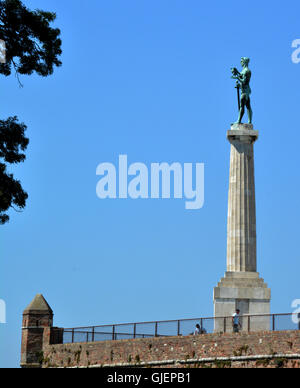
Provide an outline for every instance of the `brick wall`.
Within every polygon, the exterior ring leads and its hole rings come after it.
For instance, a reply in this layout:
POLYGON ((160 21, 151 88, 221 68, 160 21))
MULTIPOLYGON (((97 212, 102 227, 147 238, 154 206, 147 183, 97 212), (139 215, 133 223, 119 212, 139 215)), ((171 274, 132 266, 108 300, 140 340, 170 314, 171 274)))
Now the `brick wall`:
POLYGON ((45 337, 47 327, 49 332, 52 325, 52 321, 53 317, 50 313, 42 313, 39 311, 32 311, 23 313, 22 330, 21 359, 21 365, 25 365, 33 367, 37 367, 42 359, 42 349, 45 344, 50 344, 50 338, 45 337))
MULTIPOLYGON (((264 332, 229 334, 209 334, 198 336, 172 337, 163 337, 144 339, 109 341, 102 342, 49 345, 49 341, 44 341, 43 352, 43 367, 78 367, 125 366, 132 365, 158 367, 256 367, 300 367, 300 331, 283 331, 281 332, 264 332)), ((50 338, 50 329, 45 329, 44 338, 50 338)))

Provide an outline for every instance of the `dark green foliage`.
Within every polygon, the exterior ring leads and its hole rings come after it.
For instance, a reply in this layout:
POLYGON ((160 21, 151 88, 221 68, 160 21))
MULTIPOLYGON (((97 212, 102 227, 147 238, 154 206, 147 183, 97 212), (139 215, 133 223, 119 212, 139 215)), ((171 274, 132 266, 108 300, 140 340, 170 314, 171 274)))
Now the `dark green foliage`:
POLYGON ((49 26, 56 18, 56 14, 39 10, 32 11, 25 7, 23 3, 19 0, 2 0, 0 3, 0 38, 6 43, 6 64, 0 64, 0 73, 6 76, 10 75, 13 66, 17 73, 30 75, 34 72, 42 76, 47 76, 53 73, 54 66, 60 66, 61 62, 58 58, 62 53, 61 49, 60 30, 49 26))
POLYGON ((4 159, 4 161, 11 164, 23 162, 25 159, 25 155, 19 151, 25 151, 28 145, 29 141, 24 135, 25 135, 26 128, 25 124, 19 123, 17 117, 11 117, 5 121, 0 120, 0 158, 4 159))
MULTIPOLYGON (((0 39, 5 42, 6 50, 6 63, 0 63, 0 73, 8 77, 14 68, 18 77, 19 74, 32 75, 34 72, 45 77, 52 74, 55 66, 61 66, 60 60, 58 59, 62 52, 61 47, 60 30, 51 27, 50 24, 55 21, 56 17, 55 13, 38 10, 31 11, 19 0, 0 0, 0 39)), ((19 181, 15 180, 12 174, 7 171, 7 164, 16 164, 24 161, 26 157, 24 153, 29 142, 25 135, 26 126, 18 122, 17 117, 11 117, 4 121, 0 121, 0 224, 4 224, 9 221, 9 217, 6 213, 11 207, 18 211, 25 207, 28 195, 23 189, 19 181)))
POLYGON ((3 224, 9 221, 9 216, 5 212, 11 207, 16 207, 20 209, 24 208, 26 204, 27 194, 22 188, 20 182, 14 179, 13 174, 7 173, 7 168, 5 163, 16 164, 25 161, 25 155, 21 152, 26 150, 29 141, 25 136, 26 125, 18 122, 17 117, 12 117, 4 121, 0 120, 0 224, 3 224))

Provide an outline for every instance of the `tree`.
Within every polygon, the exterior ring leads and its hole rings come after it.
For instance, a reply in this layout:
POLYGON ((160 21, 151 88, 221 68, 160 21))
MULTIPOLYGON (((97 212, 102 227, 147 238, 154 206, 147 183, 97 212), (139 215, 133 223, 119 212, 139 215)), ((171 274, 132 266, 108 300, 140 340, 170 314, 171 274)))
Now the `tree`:
MULTIPOLYGON (((0 74, 7 76, 11 75, 12 69, 14 69, 18 78, 20 85, 19 75, 30 75, 34 73, 44 77, 48 76, 52 74, 55 66, 58 67, 62 64, 59 58, 62 52, 61 47, 60 30, 51 27, 51 23, 55 22, 56 17, 55 13, 38 10, 31 11, 19 0, 0 0, 0 38, 5 44, 5 63, 0 63, 0 74)), ((24 161, 26 157, 24 153, 30 141, 25 137, 26 125, 18 122, 18 118, 14 116, 0 122, 0 224, 8 223, 9 217, 6 213, 11 207, 18 211, 25 207, 28 195, 23 189, 20 182, 14 179, 13 175, 8 173, 6 163, 13 164, 19 163, 24 161)))
MULTIPOLYGON (((18 123, 17 117, 12 117, 5 121, 0 120, 0 158, 4 160, 4 162, 12 164, 23 162, 25 159, 25 155, 19 151, 24 151, 27 147, 29 140, 24 135, 27 126, 18 123)), ((20 210, 24 208, 28 197, 27 193, 24 191, 19 181, 15 180, 12 174, 8 173, 5 163, 0 163, 0 224, 4 224, 9 220, 9 216, 5 212, 11 207, 17 206, 20 210)))
POLYGON ((58 58, 62 53, 61 49, 60 30, 51 28, 50 23, 54 22, 57 14, 40 10, 32 11, 26 8, 20 0, 2 0, 0 3, 0 39, 4 41, 6 45, 6 63, 0 65, 0 72, 6 76, 11 75, 12 66, 18 74, 24 74, 29 75, 35 72, 39 75, 43 76, 47 76, 53 73, 54 66, 61 66, 61 62, 58 58))

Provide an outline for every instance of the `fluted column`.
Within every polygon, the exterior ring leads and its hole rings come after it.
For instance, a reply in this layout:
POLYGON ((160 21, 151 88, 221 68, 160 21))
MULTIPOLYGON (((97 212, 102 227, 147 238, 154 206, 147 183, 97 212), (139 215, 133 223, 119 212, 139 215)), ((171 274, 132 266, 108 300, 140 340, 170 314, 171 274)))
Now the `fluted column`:
POLYGON ((227 133, 227 137, 231 145, 228 208, 227 237, 227 272, 256 272, 257 268, 256 263, 256 217, 255 194, 254 165, 253 143, 258 139, 258 132, 253 130, 252 125, 244 124, 235 124, 227 133))
MULTIPOLYGON (((270 314, 270 307, 271 291, 257 271, 256 246, 256 217, 253 145, 258 138, 258 132, 253 130, 253 126, 248 124, 234 124, 226 134, 231 146, 228 209, 227 240, 227 270, 225 275, 214 289, 214 311, 215 317, 220 317, 214 323, 216 332, 225 331, 232 331, 231 318, 237 308, 241 311, 241 315, 253 315, 270 314), (224 317, 228 317, 226 323, 224 327, 224 317)), ((270 330, 269 316, 265 315, 251 320, 251 331, 270 330)), ((247 324, 243 321, 243 330, 247 330, 247 324)))

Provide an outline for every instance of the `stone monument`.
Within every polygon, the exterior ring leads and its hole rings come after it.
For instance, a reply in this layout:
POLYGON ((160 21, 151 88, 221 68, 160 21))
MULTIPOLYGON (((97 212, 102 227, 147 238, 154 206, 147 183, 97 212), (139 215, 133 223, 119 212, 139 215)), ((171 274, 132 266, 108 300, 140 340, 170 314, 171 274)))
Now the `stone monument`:
POLYGON ((242 317, 242 330, 256 331, 261 330, 270 330, 270 318, 262 316, 248 318, 247 315, 253 315, 270 314, 270 304, 271 294, 269 289, 257 271, 256 232, 256 213, 254 167, 254 155, 253 146, 258 138, 258 131, 253 130, 252 119, 252 111, 250 103, 250 96, 251 90, 249 85, 252 72, 248 69, 249 58, 242 58, 243 71, 239 73, 236 68, 232 69, 233 78, 237 79, 238 96, 241 88, 241 101, 238 97, 239 106, 239 118, 237 122, 231 125, 231 129, 227 133, 227 138, 231 145, 228 206, 227 237, 227 270, 225 275, 214 289, 214 317, 223 317, 215 320, 215 332, 232 331, 231 317, 224 321, 224 317, 230 317, 238 308, 242 317), (247 107, 249 124, 241 124, 245 106, 247 107))

